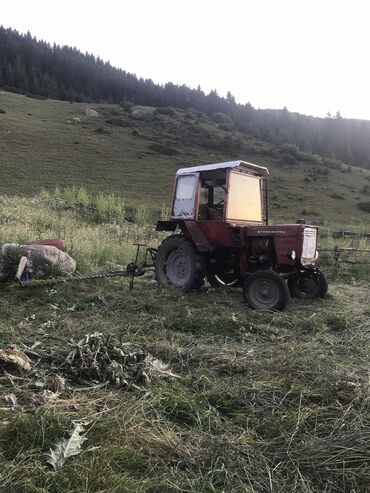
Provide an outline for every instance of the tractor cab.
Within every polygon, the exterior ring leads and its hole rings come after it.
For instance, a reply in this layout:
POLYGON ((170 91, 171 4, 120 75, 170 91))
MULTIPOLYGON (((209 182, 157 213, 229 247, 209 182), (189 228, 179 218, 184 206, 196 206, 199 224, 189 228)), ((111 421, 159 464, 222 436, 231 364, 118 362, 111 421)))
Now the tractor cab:
POLYGON ((268 174, 267 168, 241 161, 222 163, 179 169, 176 175, 175 187, 171 211, 171 221, 214 221, 245 225, 250 224, 267 224, 267 209, 266 178, 268 174))

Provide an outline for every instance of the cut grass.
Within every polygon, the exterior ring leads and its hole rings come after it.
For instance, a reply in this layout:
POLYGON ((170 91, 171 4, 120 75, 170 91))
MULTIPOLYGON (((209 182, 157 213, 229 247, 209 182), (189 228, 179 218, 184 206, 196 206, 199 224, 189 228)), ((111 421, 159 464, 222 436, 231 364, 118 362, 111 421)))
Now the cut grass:
MULTIPOLYGON (((125 279, 64 285, 30 290, 2 287, 0 299, 0 331, 3 348, 13 343, 25 350, 36 364, 40 354, 50 365, 54 352, 65 353, 72 343, 93 332, 108 333, 123 342, 136 342, 167 363, 182 378, 171 381, 154 381, 148 386, 128 391, 105 388, 79 391, 68 389, 57 399, 36 406, 33 396, 36 391, 25 373, 0 374, 0 490, 12 493, 35 492, 39 493, 184 492, 265 492, 320 493, 325 491, 366 493, 370 482, 368 463, 370 459, 369 379, 368 370, 370 360, 369 281, 352 281, 344 285, 339 272, 337 282, 330 282, 328 299, 308 301, 291 300, 285 313, 253 312, 243 303, 240 290, 203 288, 200 292, 188 294, 158 288, 150 273, 137 281, 131 292, 125 279), (68 459, 62 469, 54 471, 47 467, 44 453, 72 427, 74 421, 87 422, 87 440, 80 455, 68 459), (14 410, 4 396, 13 393, 18 400, 14 410)), ((28 241, 42 237, 65 237, 68 251, 77 259, 79 271, 86 273, 126 264, 133 256, 132 240, 148 241, 154 245, 162 238, 150 226, 117 222, 94 222, 82 211, 57 207, 51 198, 23 199, 1 197, 0 241, 28 241)))

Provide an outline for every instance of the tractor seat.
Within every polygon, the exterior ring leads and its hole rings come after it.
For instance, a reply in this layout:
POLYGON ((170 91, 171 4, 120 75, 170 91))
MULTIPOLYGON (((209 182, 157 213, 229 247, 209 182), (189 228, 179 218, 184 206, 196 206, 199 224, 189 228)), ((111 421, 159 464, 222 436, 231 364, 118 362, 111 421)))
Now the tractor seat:
POLYGON ((221 210, 214 207, 203 204, 202 204, 199 209, 200 214, 199 215, 200 219, 205 220, 215 220, 217 221, 221 220, 223 215, 221 210))

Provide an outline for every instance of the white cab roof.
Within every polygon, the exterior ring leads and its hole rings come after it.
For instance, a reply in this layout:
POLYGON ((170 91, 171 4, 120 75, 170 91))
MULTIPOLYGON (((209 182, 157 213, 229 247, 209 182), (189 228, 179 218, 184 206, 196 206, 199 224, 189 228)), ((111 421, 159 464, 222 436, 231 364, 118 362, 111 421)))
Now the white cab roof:
POLYGON ((254 169, 257 172, 264 174, 269 174, 268 169, 264 167, 247 162, 243 161, 232 161, 226 162, 213 164, 201 165, 192 167, 182 168, 179 169, 176 174, 181 175, 205 171, 210 171, 219 169, 232 168, 236 168, 240 166, 244 168, 254 169))

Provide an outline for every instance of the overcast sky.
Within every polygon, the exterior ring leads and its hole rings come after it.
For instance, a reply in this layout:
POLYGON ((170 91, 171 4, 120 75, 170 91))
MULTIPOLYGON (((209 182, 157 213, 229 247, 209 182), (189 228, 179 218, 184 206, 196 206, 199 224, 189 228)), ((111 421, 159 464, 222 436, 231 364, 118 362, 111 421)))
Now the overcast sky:
POLYGON ((0 0, 0 24, 24 32, 29 31, 39 39, 71 45, 99 56, 116 66, 159 83, 170 81, 195 87, 199 85, 207 92, 214 88, 223 96, 229 89, 239 102, 263 108, 281 108, 286 106, 289 110, 319 116, 340 110, 342 116, 370 119, 370 2, 364 0, 171 0, 21 0, 0 0))

